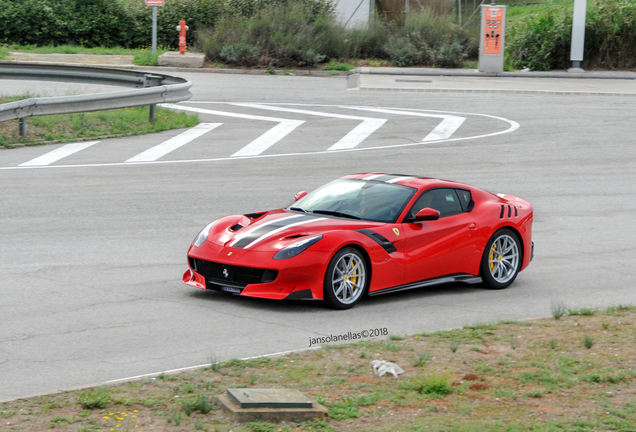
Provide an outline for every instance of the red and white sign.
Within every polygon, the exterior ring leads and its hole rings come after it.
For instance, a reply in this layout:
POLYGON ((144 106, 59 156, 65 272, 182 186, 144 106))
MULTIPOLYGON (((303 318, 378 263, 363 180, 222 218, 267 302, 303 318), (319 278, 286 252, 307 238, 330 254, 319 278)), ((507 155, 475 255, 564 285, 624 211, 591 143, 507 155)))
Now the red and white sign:
POLYGON ((146 5, 149 6, 164 6, 164 0, 145 0, 146 5))

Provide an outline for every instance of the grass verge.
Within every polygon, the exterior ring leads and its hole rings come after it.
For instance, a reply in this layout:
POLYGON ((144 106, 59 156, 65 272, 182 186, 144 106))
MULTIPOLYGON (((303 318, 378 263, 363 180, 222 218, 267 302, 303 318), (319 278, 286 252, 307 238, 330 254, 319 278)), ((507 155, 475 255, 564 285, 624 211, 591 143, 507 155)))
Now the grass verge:
POLYGON ((0 404, 0 420, 7 431, 47 431, 53 429, 84 431, 139 430, 183 431, 345 431, 624 431, 636 429, 636 308, 629 306, 619 306, 589 314, 565 314, 558 319, 550 318, 531 321, 476 325, 459 329, 324 347, 320 350, 294 354, 281 357, 214 362, 207 368, 92 389, 50 395, 0 404), (275 425, 261 422, 238 424, 229 421, 212 401, 213 396, 233 387, 293 388, 304 392, 329 408, 329 419, 304 423, 275 425), (406 372, 398 378, 374 376, 369 364, 375 358, 398 363, 406 372))
POLYGON ((140 66, 158 66, 158 56, 170 50, 162 46, 157 47, 156 54, 152 54, 152 47, 140 47, 136 49, 130 49, 118 47, 99 47, 89 48, 73 45, 45 46, 10 44, 12 45, 4 45, 0 46, 0 60, 4 59, 8 56, 10 52, 35 53, 40 54, 76 54, 99 55, 134 55, 133 64, 140 66))
MULTIPOLYGON (((199 121, 197 116, 189 113, 179 112, 157 107, 156 121, 151 123, 149 119, 149 106, 95 112, 31 117, 27 118, 27 136, 21 137, 17 120, 0 123, 0 148, 11 148, 15 147, 108 138, 146 134, 168 130, 195 126, 199 121)), ((20 98, 0 98, 0 103, 9 102, 20 98)))

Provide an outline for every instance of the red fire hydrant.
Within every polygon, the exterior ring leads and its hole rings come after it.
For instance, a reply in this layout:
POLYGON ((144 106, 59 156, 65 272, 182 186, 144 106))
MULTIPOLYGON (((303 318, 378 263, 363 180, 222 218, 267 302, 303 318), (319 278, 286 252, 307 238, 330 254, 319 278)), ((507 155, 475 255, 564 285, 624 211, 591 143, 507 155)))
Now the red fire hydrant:
POLYGON ((185 54, 186 48, 186 32, 190 28, 185 24, 185 20, 180 20, 178 26, 176 26, 176 30, 179 31, 179 52, 181 55, 185 54))

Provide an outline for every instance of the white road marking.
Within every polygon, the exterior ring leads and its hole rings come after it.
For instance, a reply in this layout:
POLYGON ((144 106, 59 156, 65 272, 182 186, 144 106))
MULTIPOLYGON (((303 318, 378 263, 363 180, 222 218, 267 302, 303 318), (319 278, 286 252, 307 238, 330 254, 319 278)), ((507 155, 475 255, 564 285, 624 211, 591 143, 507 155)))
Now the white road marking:
MULTIPOLYGON (((451 137, 434 141, 429 141, 402 143, 369 147, 362 147, 332 151, 326 150, 303 152, 295 152, 276 154, 262 154, 247 157, 254 158, 268 158, 329 155, 333 153, 397 149, 438 143, 448 143, 475 140, 492 137, 513 132, 520 128, 519 123, 502 117, 484 114, 447 111, 436 111, 416 109, 398 109, 374 107, 349 106, 321 104, 301 104, 279 103, 275 105, 307 107, 318 107, 335 108, 351 110, 362 110, 397 114, 402 115, 412 115, 425 114, 424 117, 435 117, 444 119, 449 117, 472 116, 478 118, 484 118, 503 122, 507 126, 498 131, 456 138, 451 137), (433 112, 441 114, 431 114, 433 112)), ((148 162, 126 162, 92 163, 69 165, 58 164, 54 165, 25 165, 0 167, 0 171, 8 170, 31 169, 84 168, 133 166, 163 164, 180 164, 205 163, 242 160, 242 158, 224 156, 212 158, 180 160, 159 160, 148 162)), ((285 121, 285 119, 278 119, 271 117, 252 116, 221 111, 214 111, 169 104, 161 104, 166 107, 196 112, 209 113, 232 117, 271 121, 285 121)), ((219 102, 196 101, 192 103, 221 105, 229 103, 219 102)))
POLYGON ((442 114, 434 114, 411 111, 376 108, 358 107, 347 107, 353 109, 391 114, 425 117, 438 118, 442 119, 442 122, 429 133, 421 142, 427 142, 449 139, 457 129, 462 125, 466 118, 452 115, 442 114))
POLYGON ((125 161, 128 162, 147 162, 154 161, 179 148, 199 137, 221 125, 223 123, 201 123, 196 126, 166 141, 143 152, 125 161))
POLYGON ((286 136, 299 126, 304 123, 304 121, 296 120, 287 120, 280 123, 262 135, 240 150, 231 155, 232 157, 247 156, 254 156, 259 155, 268 149, 286 136))
POLYGON ((100 142, 101 141, 92 141, 90 142, 86 142, 67 144, 45 154, 19 165, 24 167, 33 166, 46 166, 91 146, 100 142))
POLYGON ((265 105, 250 103, 233 103, 232 105, 248 107, 258 109, 301 114, 351 120, 363 121, 327 150, 335 150, 350 149, 354 148, 361 143, 383 125, 388 119, 364 117, 314 111, 279 107, 277 106, 265 105))
POLYGON ((160 106, 168 108, 182 110, 207 114, 240 118, 251 120, 258 120, 274 122, 280 123, 255 140, 232 155, 232 157, 249 156, 255 156, 259 155, 285 137, 304 122, 300 120, 293 120, 271 117, 258 116, 197 108, 173 104, 160 104, 160 106))

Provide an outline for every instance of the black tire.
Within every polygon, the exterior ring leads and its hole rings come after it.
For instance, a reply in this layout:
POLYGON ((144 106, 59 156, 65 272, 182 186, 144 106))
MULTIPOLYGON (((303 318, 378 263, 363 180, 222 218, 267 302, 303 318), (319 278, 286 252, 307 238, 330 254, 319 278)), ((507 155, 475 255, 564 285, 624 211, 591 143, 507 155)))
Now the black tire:
POLYGON ((337 252, 332 259, 327 269, 324 280, 323 291, 324 298, 329 307, 341 310, 348 309, 357 304, 367 291, 369 283, 369 273, 366 262, 362 254, 356 249, 352 247, 345 247, 337 252))
POLYGON ((522 248, 521 243, 516 233, 509 229, 503 228, 496 232, 487 243, 482 259, 480 269, 480 275, 486 287, 490 289, 504 289, 514 282, 518 274, 522 264, 522 248))

